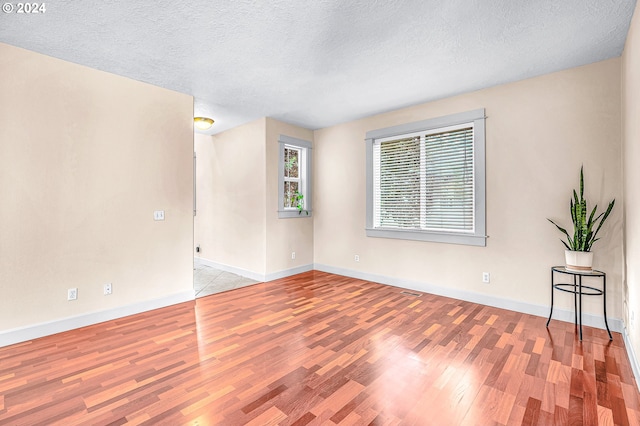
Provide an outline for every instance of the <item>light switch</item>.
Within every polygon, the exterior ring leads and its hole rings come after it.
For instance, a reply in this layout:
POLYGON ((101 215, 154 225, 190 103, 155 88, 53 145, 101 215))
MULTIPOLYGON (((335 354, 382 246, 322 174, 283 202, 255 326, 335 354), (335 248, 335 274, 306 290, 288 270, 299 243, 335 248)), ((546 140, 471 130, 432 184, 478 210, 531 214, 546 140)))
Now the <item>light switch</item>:
POLYGON ((158 211, 154 211, 154 220, 159 221, 163 221, 165 217, 164 216, 164 210, 160 210, 158 211))

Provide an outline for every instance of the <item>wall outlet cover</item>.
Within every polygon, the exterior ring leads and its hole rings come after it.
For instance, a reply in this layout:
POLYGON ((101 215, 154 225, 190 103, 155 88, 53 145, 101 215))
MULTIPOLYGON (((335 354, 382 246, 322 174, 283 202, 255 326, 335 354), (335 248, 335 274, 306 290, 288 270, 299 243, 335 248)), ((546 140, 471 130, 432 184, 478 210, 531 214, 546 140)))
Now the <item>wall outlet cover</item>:
POLYGON ((78 294, 78 289, 76 288, 71 288, 69 289, 68 290, 68 299, 69 301, 73 300, 77 300, 78 294))

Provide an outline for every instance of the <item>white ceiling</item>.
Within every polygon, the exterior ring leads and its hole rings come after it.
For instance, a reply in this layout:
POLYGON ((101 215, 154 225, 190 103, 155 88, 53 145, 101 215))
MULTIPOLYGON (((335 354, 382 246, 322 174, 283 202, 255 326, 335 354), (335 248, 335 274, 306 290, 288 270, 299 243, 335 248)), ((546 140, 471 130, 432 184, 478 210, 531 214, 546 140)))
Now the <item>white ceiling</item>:
POLYGON ((0 14, 0 41, 195 96, 195 113, 216 119, 212 134, 265 116, 313 129, 320 128, 381 112, 619 56, 623 48, 636 0, 237 0, 187 0, 159 1, 61 0, 46 2, 46 13, 37 15, 0 14))

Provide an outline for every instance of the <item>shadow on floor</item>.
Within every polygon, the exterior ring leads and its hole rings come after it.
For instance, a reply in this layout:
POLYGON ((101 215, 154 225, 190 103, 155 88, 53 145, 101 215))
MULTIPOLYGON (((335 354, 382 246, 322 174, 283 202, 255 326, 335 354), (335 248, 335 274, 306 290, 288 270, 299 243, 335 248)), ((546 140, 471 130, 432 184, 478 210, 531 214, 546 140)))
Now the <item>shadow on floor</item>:
POLYGON ((198 259, 194 259, 194 287, 196 294, 196 298, 202 297, 258 283, 258 282, 232 273, 223 271, 204 264, 198 259))

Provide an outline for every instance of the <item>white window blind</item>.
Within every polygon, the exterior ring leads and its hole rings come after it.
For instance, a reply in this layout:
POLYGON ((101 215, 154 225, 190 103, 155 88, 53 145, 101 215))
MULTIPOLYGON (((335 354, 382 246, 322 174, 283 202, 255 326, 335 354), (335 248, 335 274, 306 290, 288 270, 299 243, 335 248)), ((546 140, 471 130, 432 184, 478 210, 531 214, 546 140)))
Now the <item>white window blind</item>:
POLYGON ((474 195, 473 122, 462 125, 414 134, 376 140, 373 145, 373 228, 384 228, 414 230, 441 231, 455 233, 474 233, 474 195))
POLYGON ((410 137, 378 143, 374 144, 374 227, 420 229, 421 195, 421 149, 419 137, 410 137))
POLYGON ((426 197, 425 210, 425 219, 421 226, 425 229, 444 230, 454 232, 474 232, 474 184, 473 161, 473 126, 460 129, 425 136, 426 165, 425 185, 424 189, 426 197))

